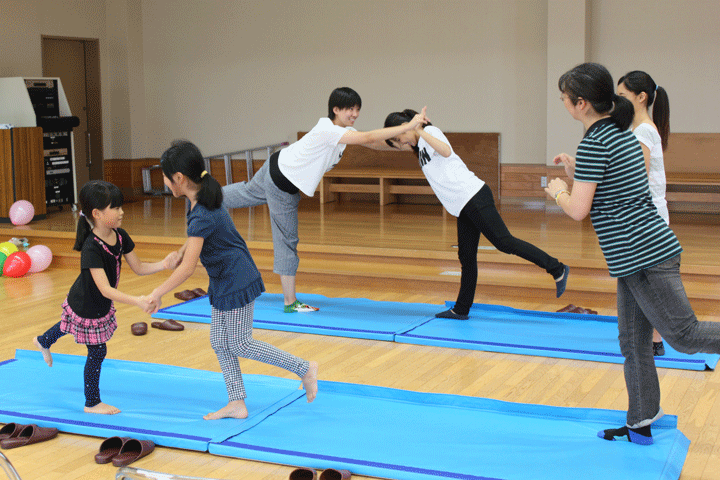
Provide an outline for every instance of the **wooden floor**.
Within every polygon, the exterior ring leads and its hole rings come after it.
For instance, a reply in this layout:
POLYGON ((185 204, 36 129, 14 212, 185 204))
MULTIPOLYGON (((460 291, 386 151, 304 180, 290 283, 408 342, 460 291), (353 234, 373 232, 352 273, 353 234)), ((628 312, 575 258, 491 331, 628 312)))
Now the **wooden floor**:
MULTIPOLYGON (((320 362, 320 379, 432 392, 477 396, 509 401, 572 407, 627 409, 627 400, 621 365, 482 352, 293 333, 256 330, 254 336, 302 357, 320 362)), ((391 301, 440 304, 455 297, 459 281, 454 219, 437 206, 379 205, 370 202, 320 205, 310 198, 301 202, 299 291, 337 297, 359 297, 391 301)), ((501 212, 514 236, 533 242, 572 267, 568 291, 560 300, 555 298, 553 281, 543 272, 521 260, 495 251, 483 238, 479 255, 481 271, 476 301, 532 309, 553 311, 569 303, 597 310, 602 314, 615 314, 615 283, 608 275, 590 222, 574 222, 542 202, 503 206, 501 212)), ((0 338, 0 360, 12 358, 16 348, 32 348, 30 340, 58 320, 59 306, 78 272, 79 255, 71 250, 74 235, 75 215, 68 211, 50 211, 47 219, 22 228, 0 225, 0 241, 25 235, 32 244, 48 244, 56 257, 48 271, 15 279, 0 277, 0 299, 3 334, 0 338)), ((686 480, 717 479, 720 471, 720 378, 716 373, 659 369, 665 412, 679 416, 679 427, 692 441, 681 479, 686 480)), ((108 357, 220 371, 209 343, 209 325, 188 324, 181 334, 151 330, 147 336, 133 337, 128 329, 132 322, 150 320, 144 313, 126 305, 117 305, 119 328, 108 345, 108 357)), ((688 294, 701 320, 720 320, 720 251, 717 215, 671 215, 671 223, 684 248, 682 272, 688 294)), ((115 468, 92 461, 101 439, 63 433, 50 442, 4 451, 25 480, 89 480, 114 478, 115 468)), ((157 198, 125 204, 124 228, 133 236, 141 259, 158 259, 185 240, 183 202, 168 198, 157 198)), ((177 449, 159 448, 134 466, 168 473, 222 479, 286 479, 292 467, 220 457, 177 449)), ((277 276, 272 273, 272 247, 266 207, 232 212, 236 224, 250 247, 270 292, 280 292, 277 276)), ((126 268, 119 288, 131 294, 146 294, 167 277, 165 273, 139 278, 126 268)), ((253 361, 242 361, 243 372, 293 378, 288 372, 253 361)), ((65 338, 55 345, 54 352, 85 355, 84 348, 65 338)), ((207 276, 200 267, 185 287, 207 287, 207 276)), ((178 302, 170 294, 164 298, 165 306, 178 302)), ((218 398, 218 407, 227 400, 218 398)))

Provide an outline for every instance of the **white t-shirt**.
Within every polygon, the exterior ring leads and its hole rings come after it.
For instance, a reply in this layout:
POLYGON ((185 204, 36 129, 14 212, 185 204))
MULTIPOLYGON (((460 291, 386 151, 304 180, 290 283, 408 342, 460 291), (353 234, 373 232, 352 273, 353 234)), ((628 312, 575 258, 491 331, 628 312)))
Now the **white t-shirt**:
POLYGON ((446 158, 438 153, 420 136, 417 146, 419 150, 419 159, 422 170, 435 194, 447 211, 457 218, 467 202, 486 184, 471 171, 467 167, 457 154, 453 151, 449 142, 441 130, 433 126, 427 126, 423 129, 427 133, 451 147, 451 155, 446 158))
POLYGON ((308 196, 313 196, 324 173, 330 170, 340 161, 346 145, 338 143, 341 137, 349 130, 355 130, 354 128, 337 126, 327 117, 322 117, 310 131, 299 140, 279 152, 278 165, 283 175, 301 191, 308 196))
POLYGON ((646 123, 642 123, 632 131, 639 141, 649 149, 650 157, 648 177, 650 190, 653 201, 660 215, 669 226, 669 216, 666 198, 666 181, 662 145, 660 136, 656 129, 651 125, 646 123))

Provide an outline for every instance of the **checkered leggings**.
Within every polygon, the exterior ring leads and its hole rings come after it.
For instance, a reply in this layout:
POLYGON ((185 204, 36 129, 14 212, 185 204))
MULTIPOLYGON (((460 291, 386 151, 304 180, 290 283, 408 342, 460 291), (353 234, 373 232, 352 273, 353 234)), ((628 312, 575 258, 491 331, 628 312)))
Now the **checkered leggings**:
POLYGON ((247 358, 283 368, 301 377, 305 375, 309 368, 309 362, 292 355, 262 341, 254 340, 252 336, 253 324, 254 301, 243 307, 226 311, 212 307, 211 314, 211 320, 210 341, 218 359, 225 382, 230 402, 247 398, 242 377, 238 357, 247 358))

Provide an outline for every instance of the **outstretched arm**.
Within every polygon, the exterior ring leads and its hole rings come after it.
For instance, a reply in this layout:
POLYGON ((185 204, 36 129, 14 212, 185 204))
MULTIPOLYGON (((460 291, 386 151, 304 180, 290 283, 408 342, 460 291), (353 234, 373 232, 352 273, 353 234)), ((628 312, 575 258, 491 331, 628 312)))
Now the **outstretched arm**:
POLYGON ((181 263, 170 276, 170 277, 153 291, 148 298, 154 305, 153 313, 160 309, 162 296, 179 286, 189 278, 194 273, 204 242, 204 238, 200 237, 189 237, 185 245, 181 263))
POLYGON ((413 118, 410 122, 397 126, 374 130, 366 132, 352 131, 348 131, 340 138, 339 143, 350 145, 361 145, 369 148, 386 149, 380 145, 386 140, 394 137, 414 128, 419 125, 427 124, 426 111, 426 107, 423 107, 422 111, 413 118))
POLYGON ((180 262, 181 258, 178 252, 174 251, 168 254, 161 262, 147 263, 140 260, 136 253, 133 251, 124 255, 126 262, 133 272, 139 275, 149 275, 167 269, 175 269, 180 262))
POLYGON ((124 293, 110 285, 109 281, 103 268, 89 268, 91 275, 98 289, 103 296, 115 302, 119 302, 136 306, 149 314, 151 310, 151 303, 149 299, 141 296, 134 296, 124 293))

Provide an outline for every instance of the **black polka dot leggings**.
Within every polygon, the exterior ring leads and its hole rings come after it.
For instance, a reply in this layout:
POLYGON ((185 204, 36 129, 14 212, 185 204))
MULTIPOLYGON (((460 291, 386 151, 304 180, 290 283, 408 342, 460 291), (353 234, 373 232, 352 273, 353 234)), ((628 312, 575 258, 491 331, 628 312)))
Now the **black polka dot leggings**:
MULTIPOLYGON (((99 382, 101 370, 101 366, 107 352, 106 343, 94 345, 87 345, 88 353, 84 370, 84 389, 86 401, 85 407, 93 407, 101 403, 99 388, 99 382)), ((60 321, 41 336, 38 337, 38 341, 43 348, 49 348, 60 338, 67 333, 60 331, 60 321)))

